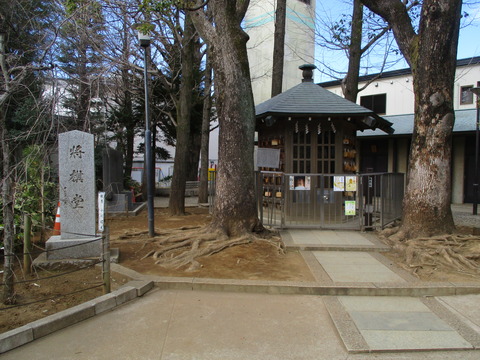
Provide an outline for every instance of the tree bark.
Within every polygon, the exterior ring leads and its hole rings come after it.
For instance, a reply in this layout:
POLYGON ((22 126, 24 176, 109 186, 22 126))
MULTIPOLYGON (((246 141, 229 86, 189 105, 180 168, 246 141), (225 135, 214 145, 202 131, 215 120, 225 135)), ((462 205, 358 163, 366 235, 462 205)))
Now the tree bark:
POLYGON ((209 144, 210 126, 211 104, 212 71, 209 57, 207 51, 207 56, 205 74, 205 89, 202 119, 202 128, 201 133, 202 133, 200 174, 199 195, 198 201, 200 204, 204 203, 208 203, 208 180, 209 158, 209 144))
POLYGON ((348 51, 349 57, 348 71, 346 76, 342 82, 342 89, 345 98, 356 103, 358 92, 358 84, 360 67, 360 63, 362 55, 362 40, 363 6, 360 0, 354 0, 353 7, 352 23, 351 32, 350 43, 348 51))
POLYGON ((381 16, 391 25, 398 45, 409 63, 412 70, 415 99, 415 120, 407 178, 407 185, 403 207, 403 220, 401 230, 407 237, 428 236, 444 233, 450 233, 455 229, 451 209, 451 140, 454 121, 453 92, 461 8, 462 0, 424 0, 422 7, 419 31, 415 33, 404 4, 398 0, 363 0, 364 4, 381 16))
POLYGON ((274 97, 282 92, 283 78, 285 38, 286 16, 287 0, 277 0, 277 5, 275 15, 274 47, 273 52, 272 79, 272 83, 271 96, 274 97))
POLYGON ((14 245, 14 211, 13 204, 12 173, 10 162, 11 157, 9 143, 7 137, 6 111, 4 107, 8 102, 9 93, 13 90, 9 80, 7 69, 7 61, 5 56, 6 50, 6 38, 5 34, 0 32, 0 67, 2 75, 2 92, 4 92, 4 96, 0 98, 0 141, 2 153, 2 182, 1 187, 3 207, 3 227, 4 265, 3 281, 4 285, 1 294, 1 300, 4 304, 8 304, 13 301, 14 289, 13 255, 14 245))
POLYGON ((191 20, 190 13, 186 13, 182 49, 182 77, 179 98, 177 106, 177 134, 174 164, 174 171, 171 186, 171 192, 169 202, 169 208, 171 215, 184 215, 185 211, 185 186, 187 170, 187 160, 190 135, 190 125, 192 109, 192 91, 194 87, 194 75, 193 71, 194 61, 194 49, 195 51, 194 36, 195 30, 191 20))
POLYGON ((254 169, 253 162, 255 113, 246 45, 249 36, 241 29, 241 23, 250 1, 216 0, 211 0, 208 4, 211 17, 207 17, 203 9, 192 13, 192 18, 197 29, 212 51, 212 61, 215 77, 215 89, 219 119, 219 159, 212 227, 221 230, 229 236, 235 236, 258 230, 261 226, 257 216, 254 186, 254 169))
POLYGON ((3 157, 2 169, 3 167, 2 190, 3 214, 3 227, 4 265, 2 298, 1 299, 3 303, 8 304, 12 303, 14 292, 14 274, 13 270, 14 250, 14 214, 13 203, 12 172, 10 162, 10 150, 7 135, 5 112, 0 107, 0 133, 3 157))
MULTIPOLYGON (((190 129, 190 136, 188 149, 187 160, 187 166, 186 181, 197 181, 199 177, 199 173, 198 173, 200 157, 201 139, 202 135, 201 133, 201 129, 199 129, 197 124, 196 127, 190 129)), ((191 124, 193 126, 193 121, 197 121, 192 119, 191 124)))

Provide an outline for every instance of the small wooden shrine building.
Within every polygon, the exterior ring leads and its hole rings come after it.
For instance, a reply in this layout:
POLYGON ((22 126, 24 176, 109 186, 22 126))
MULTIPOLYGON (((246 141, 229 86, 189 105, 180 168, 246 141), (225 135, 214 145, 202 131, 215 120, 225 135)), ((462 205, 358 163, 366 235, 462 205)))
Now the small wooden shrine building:
POLYGON ((320 174, 353 173, 357 172, 356 130, 361 130, 378 128, 388 133, 393 133, 392 124, 368 109, 341 97, 313 83, 313 75, 314 65, 307 64, 300 67, 303 72, 303 79, 300 84, 256 106, 256 129, 258 133, 258 147, 280 149, 280 163, 278 168, 268 168, 262 169, 292 173, 315 173, 320 174))
POLYGON ((378 128, 389 134, 393 133, 392 124, 368 109, 341 97, 313 83, 313 71, 316 66, 307 64, 300 67, 303 72, 302 83, 256 106, 256 130, 258 134, 257 165, 261 173, 263 186, 262 193, 261 217, 264 224, 286 226, 349 226, 353 228, 372 226, 372 209, 363 220, 363 213, 366 208, 373 209, 371 202, 371 193, 365 198, 363 190, 358 184, 365 184, 358 172, 358 155, 356 145, 356 131, 378 128), (279 220, 274 220, 280 210, 279 220))

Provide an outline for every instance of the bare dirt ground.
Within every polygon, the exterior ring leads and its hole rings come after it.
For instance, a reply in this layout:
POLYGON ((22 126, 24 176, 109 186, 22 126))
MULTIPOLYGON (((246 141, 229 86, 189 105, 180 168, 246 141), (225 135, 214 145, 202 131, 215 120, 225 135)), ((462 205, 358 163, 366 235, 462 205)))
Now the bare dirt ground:
MULTIPOLYGON (((156 264, 152 257, 142 258, 156 247, 155 243, 149 242, 149 238, 145 231, 147 224, 146 214, 142 213, 136 217, 117 217, 109 220, 111 247, 120 248, 120 264, 144 274, 168 276, 241 279, 266 280, 315 281, 300 254, 296 251, 288 251, 284 254, 280 253, 277 248, 266 243, 253 243, 231 247, 210 256, 198 259, 200 266, 197 270, 189 271, 184 267, 177 269, 166 268, 156 264), (136 234, 132 238, 131 234, 136 234)), ((155 230, 162 230, 178 228, 185 226, 189 227, 207 225, 211 219, 206 208, 187 208, 187 215, 183 217, 169 217, 167 209, 155 209, 155 230)))
MULTIPOLYGON (((110 230, 111 248, 120 248, 120 264, 141 273, 162 276, 217 278, 261 280, 313 281, 315 280, 298 251, 279 252, 277 248, 267 243, 258 242, 232 247, 210 256, 198 259, 200 266, 191 272, 185 267, 178 269, 168 269, 156 264, 152 257, 142 258, 156 246, 149 238, 147 230, 148 226, 146 210, 136 216, 120 216, 111 218, 106 222, 110 230)), ((72 273, 67 276, 56 277, 45 280, 35 280, 54 275, 59 272, 40 271, 29 277, 33 282, 15 284, 17 305, 25 304, 45 298, 48 300, 20 307, 0 305, 0 333, 18 327, 27 323, 92 299, 102 294, 102 287, 65 296, 62 296, 79 290, 101 284, 101 269, 97 267, 72 273)), ((440 262, 411 267, 396 249, 384 254, 398 265, 425 281, 444 281, 465 282, 480 281, 478 269, 462 269, 446 266, 440 262)), ((157 233, 186 226, 201 226, 209 223, 210 217, 206 208, 188 207, 186 217, 169 217, 167 209, 155 209, 155 225, 157 233)), ((113 290, 126 283, 130 279, 113 273, 112 286, 113 290)), ((480 243, 478 236, 469 242, 469 246, 477 247, 480 243)), ((17 281, 25 280, 19 268, 17 273, 17 281)), ((472 233, 472 228, 460 231, 464 233, 472 233)), ((460 249, 466 244, 459 244, 460 249)))
MULTIPOLYGON (((34 275, 23 277, 20 268, 16 272, 17 276, 16 281, 20 282, 15 284, 16 304, 8 306, 0 303, 0 333, 10 330, 55 313, 80 304, 97 297, 103 295, 103 290, 101 276, 101 269, 97 267, 93 267, 66 275, 41 280, 44 278, 58 275, 66 271, 37 271, 34 275), (84 291, 80 290, 95 287, 92 289, 84 291), (34 280, 30 282, 21 282, 25 280, 34 280)), ((123 276, 116 274, 112 274, 112 290, 126 283, 129 279, 123 276)))
POLYGON ((480 222, 476 227, 470 226, 457 226, 456 231, 452 234, 422 238, 415 238, 400 242, 388 237, 390 232, 389 229, 384 230, 377 233, 378 238, 383 242, 391 247, 390 251, 382 254, 386 256, 399 267, 402 268, 423 281, 436 282, 475 282, 480 283, 480 222))
MULTIPOLYGON (((313 281, 314 279, 299 253, 288 251, 281 255, 276 248, 265 243, 242 245, 230 248, 206 258, 198 259, 201 266, 197 271, 186 272, 184 268, 176 269, 166 269, 156 264, 152 258, 141 259, 154 245, 148 242, 147 230, 148 226, 147 213, 144 211, 137 216, 120 216, 109 219, 106 223, 110 230, 111 247, 120 249, 120 264, 141 273, 163 276, 175 276, 244 279, 283 280, 313 281), (128 233, 141 233, 123 240, 118 238, 128 233)), ((0 333, 7 331, 97 297, 103 294, 101 270, 98 266, 64 276, 52 277, 71 270, 52 271, 38 270, 32 275, 24 278, 20 266, 15 270, 17 284, 15 286, 16 304, 11 306, 0 304, 0 333), (98 285, 93 289, 62 296, 63 295, 98 285), (47 297, 46 301, 34 302, 47 297), (25 280, 35 280, 30 282, 21 282, 25 280), (40 278, 53 277, 49 279, 40 278)), ((156 230, 162 230, 178 228, 186 225, 190 226, 205 225, 211 220, 207 209, 203 208, 187 208, 187 215, 180 217, 170 217, 166 209, 155 209, 155 222, 156 230)), ((128 282, 129 278, 116 274, 112 274, 112 290, 128 282)))

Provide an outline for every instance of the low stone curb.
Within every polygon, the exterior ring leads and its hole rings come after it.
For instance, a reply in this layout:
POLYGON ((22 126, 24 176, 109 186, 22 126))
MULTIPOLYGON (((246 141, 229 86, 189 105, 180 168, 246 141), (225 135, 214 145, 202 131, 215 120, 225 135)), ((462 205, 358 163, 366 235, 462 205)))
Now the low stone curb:
POLYGON ((0 335, 0 354, 8 351, 49 334, 94 316, 110 310, 125 303, 143 295, 154 287, 154 281, 131 281, 117 290, 84 303, 57 313, 35 321, 21 327, 6 332, 0 335))
POLYGON ((376 283, 372 282, 358 283, 336 283, 330 282, 326 284, 314 282, 277 281, 257 280, 222 279, 183 277, 168 277, 142 274, 118 264, 112 264, 112 271, 140 281, 153 281, 156 287, 163 290, 193 290, 255 293, 337 296, 347 295, 352 296, 400 296, 413 297, 436 296, 446 296, 476 294, 480 294, 480 283, 461 283, 447 282, 429 283, 415 282, 393 283, 376 283))
POLYGON ((435 296, 451 296, 456 295, 479 294, 480 290, 479 284, 440 283, 422 284, 410 284, 400 283, 396 284, 388 283, 336 283, 325 285, 309 282, 270 281, 248 280, 232 280, 197 278, 180 278, 158 277, 155 279, 151 278, 159 289, 180 290, 240 292, 247 293, 286 294, 332 296, 399 296, 412 297, 435 296))

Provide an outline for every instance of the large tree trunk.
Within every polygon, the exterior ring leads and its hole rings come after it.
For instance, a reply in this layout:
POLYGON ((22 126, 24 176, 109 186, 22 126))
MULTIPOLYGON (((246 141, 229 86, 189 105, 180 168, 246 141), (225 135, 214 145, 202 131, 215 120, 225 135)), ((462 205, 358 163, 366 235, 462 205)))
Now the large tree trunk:
POLYGON ((205 89, 202 118, 202 128, 201 132, 202 136, 201 145, 201 158, 200 173, 199 196, 198 201, 200 204, 204 203, 208 203, 208 180, 209 158, 209 146, 210 126, 211 104, 211 87, 212 71, 210 61, 207 54, 205 74, 205 89))
POLYGON ((3 227, 4 264, 3 281, 3 288, 1 301, 6 304, 10 304, 13 303, 14 289, 14 275, 13 271, 14 249, 14 212, 13 205, 12 172, 10 164, 10 153, 9 144, 7 138, 7 134, 5 114, 1 108, 0 111, 0 131, 3 159, 2 157, 3 162, 2 166, 3 170, 2 186, 3 218, 3 227))
MULTIPOLYGON (((201 131, 201 127, 200 129, 190 128, 190 135, 188 151, 187 158, 187 166, 186 181, 197 181, 199 176, 198 168, 199 169, 200 152, 202 136, 201 131)), ((191 125, 193 125, 193 121, 197 121, 192 119, 191 125)))
POLYGON ((133 165, 134 147, 135 133, 133 129, 127 127, 125 135, 125 140, 126 148, 124 154, 125 152, 124 179, 129 178, 131 178, 132 169, 133 165))
POLYGON ((287 0, 277 0, 275 16, 274 46, 273 53, 272 78, 272 83, 271 96, 274 97, 282 92, 283 78, 284 58, 285 38, 286 16, 287 0))
POLYGON ((195 43, 194 42, 194 28, 188 12, 185 19, 185 26, 183 38, 182 53, 182 77, 179 98, 177 106, 177 133, 173 176, 171 186, 171 192, 169 202, 169 208, 171 215, 183 215, 185 211, 185 186, 187 170, 187 161, 190 133, 191 110, 192 106, 192 98, 191 94, 194 87, 194 76, 193 72, 195 43))
POLYGON ((419 33, 415 34, 405 7, 400 0, 362 0, 370 9, 386 19, 392 27, 397 42, 412 70, 414 84, 415 104, 415 121, 404 202, 403 220, 401 230, 406 237, 429 236, 436 234, 453 232, 454 228, 451 206, 451 138, 454 121, 453 98, 453 89, 461 8, 462 0, 424 0, 422 8, 419 33))
POLYGON ((2 179, 1 188, 3 208, 3 235, 4 257, 3 288, 1 292, 1 301, 5 304, 13 303, 14 289, 14 274, 13 269, 14 251, 14 209, 13 204, 12 173, 10 162, 11 157, 9 144, 7 136, 6 112, 3 105, 8 103, 8 91, 12 91, 7 74, 7 62, 5 57, 6 49, 6 36, 2 31, 0 26, 0 66, 3 76, 2 78, 3 82, 1 89, 3 93, 0 97, 0 142, 2 154, 2 179))
POLYGON ((358 86, 360 65, 362 54, 362 33, 363 11, 363 6, 360 0, 354 0, 353 9, 350 43, 348 52, 349 56, 349 62, 347 75, 342 82, 342 90, 345 98, 353 102, 356 102, 358 93, 358 86))
POLYGON ((212 226, 223 231, 229 236, 235 236, 258 230, 260 224, 258 219, 255 199, 254 182, 253 150, 255 115, 246 45, 248 37, 240 26, 249 2, 245 1, 219 0, 211 0, 208 5, 211 12, 211 20, 215 25, 210 22, 203 10, 193 12, 192 16, 195 26, 212 51, 213 64, 219 121, 219 162, 216 186, 216 195, 212 222, 212 226))

